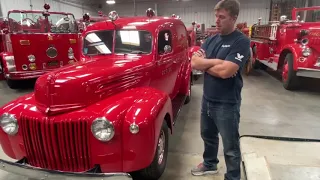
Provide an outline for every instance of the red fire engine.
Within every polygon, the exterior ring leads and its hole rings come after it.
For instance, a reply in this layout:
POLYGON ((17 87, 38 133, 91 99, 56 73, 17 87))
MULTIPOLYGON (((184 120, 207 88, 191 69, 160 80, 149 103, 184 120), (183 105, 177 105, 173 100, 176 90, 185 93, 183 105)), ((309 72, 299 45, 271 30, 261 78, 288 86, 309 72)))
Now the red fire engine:
POLYGON ((264 69, 268 67, 273 70, 281 72, 283 85, 286 90, 293 90, 299 87, 301 81, 301 77, 320 78, 320 21, 319 23, 320 15, 314 11, 319 10, 320 6, 316 7, 296 8, 292 9, 292 20, 288 20, 286 16, 281 16, 280 21, 272 22, 268 24, 262 25, 259 23, 252 26, 251 42, 251 46, 253 53, 253 60, 255 65, 260 64, 258 65, 264 69))
POLYGON ((30 79, 37 78, 41 75, 74 62, 75 62, 79 54, 79 45, 78 41, 80 36, 76 22, 73 14, 62 12, 49 12, 50 7, 49 4, 45 4, 44 7, 45 11, 17 10, 8 11, 8 17, 4 20, 0 20, 0 27, 1 31, 0 36, 0 75, 4 75, 10 88, 18 88, 19 84, 18 80, 30 79))

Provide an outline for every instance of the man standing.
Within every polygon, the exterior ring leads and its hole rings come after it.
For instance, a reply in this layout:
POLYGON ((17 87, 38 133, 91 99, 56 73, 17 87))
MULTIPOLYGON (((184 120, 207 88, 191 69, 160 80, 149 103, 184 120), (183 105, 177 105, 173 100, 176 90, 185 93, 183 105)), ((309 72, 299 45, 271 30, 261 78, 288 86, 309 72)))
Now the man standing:
POLYGON ((205 43, 202 45, 202 49, 195 53, 192 58, 192 68, 204 71, 204 81, 201 114, 201 136, 204 142, 203 162, 191 170, 192 175, 201 175, 217 173, 217 165, 219 161, 217 157, 219 144, 219 139, 218 132, 221 135, 224 149, 224 154, 227 170, 225 176, 225 180, 240 180, 241 155, 240 151, 239 134, 240 109, 241 101, 241 91, 243 86, 243 82, 241 74, 242 69, 250 55, 250 40, 243 34, 239 31, 235 29, 235 24, 239 14, 240 4, 237 0, 221 0, 215 7, 216 27, 219 33, 207 39, 205 43))

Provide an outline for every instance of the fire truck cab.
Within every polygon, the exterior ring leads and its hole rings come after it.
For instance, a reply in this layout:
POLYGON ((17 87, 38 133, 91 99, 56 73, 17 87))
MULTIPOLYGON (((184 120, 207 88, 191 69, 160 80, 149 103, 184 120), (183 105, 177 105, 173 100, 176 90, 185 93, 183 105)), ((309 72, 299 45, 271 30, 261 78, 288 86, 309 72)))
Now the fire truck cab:
POLYGON ((320 10, 320 6, 314 6, 316 7, 294 8, 292 11, 292 20, 288 20, 286 16, 281 16, 280 21, 274 21, 267 24, 261 25, 260 22, 252 26, 251 42, 251 46, 253 54, 253 64, 258 65, 262 68, 266 68, 268 67, 273 70, 281 72, 283 85, 286 90, 293 90, 300 87, 301 77, 316 78, 320 78, 320 14, 316 12, 320 10))

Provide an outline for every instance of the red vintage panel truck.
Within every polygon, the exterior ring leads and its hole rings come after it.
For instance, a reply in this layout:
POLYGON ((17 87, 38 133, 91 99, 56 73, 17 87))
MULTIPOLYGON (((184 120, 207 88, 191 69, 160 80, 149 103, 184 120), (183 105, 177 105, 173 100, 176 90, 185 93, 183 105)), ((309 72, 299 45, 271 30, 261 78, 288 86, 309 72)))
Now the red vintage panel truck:
POLYGON ((320 16, 318 12, 320 8, 320 6, 315 7, 295 8, 292 11, 292 20, 288 20, 286 16, 281 16, 280 21, 272 22, 268 24, 262 25, 259 23, 252 26, 251 43, 253 54, 255 60, 254 64, 258 63, 263 68, 268 67, 275 71, 281 72, 283 85, 286 90, 293 90, 300 87, 301 77, 316 78, 320 78, 320 16))
POLYGON ((0 141, 3 151, 10 157, 19 161, 11 162, 4 160, 0 160, 0 169, 36 179, 47 179, 51 178, 68 179, 113 180, 132 179, 131 172, 142 179, 158 179, 165 170, 167 160, 169 135, 174 131, 174 123, 182 106, 190 101, 191 91, 191 65, 188 55, 188 34, 183 22, 177 18, 167 17, 156 17, 153 10, 148 9, 146 17, 132 17, 120 18, 115 11, 110 12, 108 22, 98 22, 91 25, 82 33, 83 39, 81 43, 81 57, 79 61, 43 75, 37 79, 34 92, 16 99, 0 108, 0 141))
POLYGON ((76 57, 79 57, 79 44, 78 42, 80 35, 76 21, 73 14, 61 12, 49 12, 50 7, 48 3, 44 5, 45 11, 17 10, 8 11, 8 16, 5 21, 0 21, 1 30, 0 41, 1 45, 0 60, 1 74, 3 74, 10 88, 19 88, 19 80, 30 79, 36 78, 45 73, 64 66, 75 61, 76 57))

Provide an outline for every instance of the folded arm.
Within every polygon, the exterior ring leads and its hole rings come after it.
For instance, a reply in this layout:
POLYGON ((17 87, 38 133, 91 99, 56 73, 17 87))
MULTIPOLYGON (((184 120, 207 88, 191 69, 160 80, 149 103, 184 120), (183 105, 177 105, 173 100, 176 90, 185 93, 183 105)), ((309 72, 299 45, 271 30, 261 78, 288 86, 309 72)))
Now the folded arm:
POLYGON ((193 69, 195 69, 205 71, 210 68, 217 65, 222 63, 223 61, 224 60, 216 59, 206 59, 202 57, 197 56, 193 56, 191 61, 191 65, 193 69))
POLYGON ((225 79, 235 76, 238 72, 241 66, 242 67, 243 67, 250 56, 250 41, 249 39, 244 37, 239 39, 234 43, 230 52, 222 63, 216 65, 208 69, 207 72, 212 75, 220 78, 225 79))
POLYGON ((226 79, 231 77, 235 75, 239 69, 239 65, 238 65, 235 63, 228 61, 224 61, 223 63, 216 65, 212 67, 207 70, 208 73, 214 76, 219 77, 223 79, 226 79))

